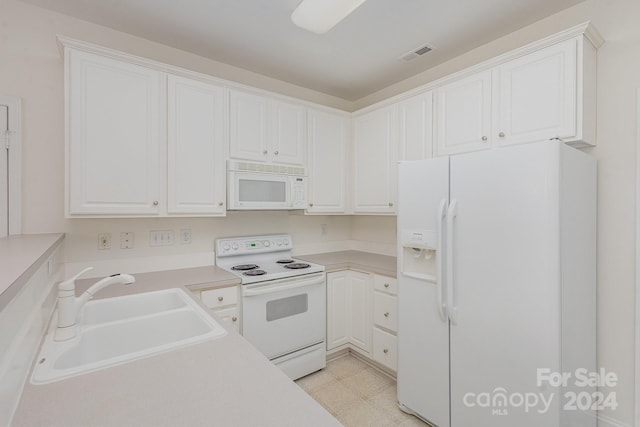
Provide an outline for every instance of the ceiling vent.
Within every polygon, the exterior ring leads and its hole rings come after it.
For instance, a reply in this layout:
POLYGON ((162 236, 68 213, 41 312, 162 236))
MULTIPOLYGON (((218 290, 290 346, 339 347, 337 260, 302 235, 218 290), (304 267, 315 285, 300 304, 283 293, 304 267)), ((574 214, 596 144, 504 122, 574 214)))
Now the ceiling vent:
POLYGON ((405 61, 409 61, 425 54, 433 50, 433 46, 426 44, 410 51, 401 56, 401 59, 405 61))

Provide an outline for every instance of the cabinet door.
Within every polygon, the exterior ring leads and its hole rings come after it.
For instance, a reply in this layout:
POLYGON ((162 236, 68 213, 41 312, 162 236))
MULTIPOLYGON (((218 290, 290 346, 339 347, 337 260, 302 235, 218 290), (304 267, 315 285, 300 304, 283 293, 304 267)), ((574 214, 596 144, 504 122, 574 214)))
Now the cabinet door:
POLYGON ((292 164, 306 166, 306 155, 305 157, 307 136, 306 131, 306 108, 296 105, 279 101, 272 101, 271 105, 272 113, 272 137, 270 147, 268 148, 270 160, 275 163, 292 164))
POLYGON ((327 274, 327 351, 349 343, 349 324, 348 322, 350 314, 349 282, 348 271, 340 271, 327 274))
POLYGON ((231 90, 230 95, 230 158, 258 161, 268 161, 268 100, 264 97, 244 92, 231 90))
POLYGON ((354 120, 354 145, 353 149, 354 157, 354 194, 354 213, 395 213, 397 156, 396 133, 396 106, 392 105, 366 114, 358 117, 354 120))
POLYGON ((491 90, 492 74, 490 70, 454 82, 443 86, 436 90, 436 120, 435 125, 436 155, 447 155, 480 150, 490 148, 492 111, 491 110, 491 90))
POLYGON ((373 323, 392 332, 397 332, 397 297, 379 292, 373 292, 373 323))
POLYGON ((398 358, 397 345, 397 337, 394 335, 377 328, 373 328, 373 359, 390 369, 397 372, 397 362, 398 358))
POLYGON ((161 72, 92 54, 71 50, 67 50, 66 58, 68 138, 67 145, 67 177, 68 214, 127 215, 155 215, 159 213, 161 181, 160 177, 161 151, 164 141, 162 129, 162 112, 164 104, 161 97, 161 72))
POLYGON ((225 178, 226 138, 226 125, 227 121, 226 106, 226 89, 190 79, 169 75, 168 83, 168 214, 212 214, 219 215, 225 213, 224 202, 226 198, 225 178))
POLYGON ((346 206, 346 178, 348 130, 350 121, 348 117, 333 114, 321 111, 310 110, 308 115, 309 137, 308 147, 309 155, 308 167, 309 179, 308 198, 309 202, 308 213, 344 213, 346 206))
POLYGON ((398 143, 399 153, 399 160, 420 160, 433 157, 433 95, 430 91, 401 102, 398 106, 398 117, 399 139, 398 143))
POLYGON ((219 317, 222 322, 227 324, 232 325, 236 332, 241 332, 239 315, 237 306, 234 305, 224 309, 216 310, 212 310, 213 313, 219 317))
POLYGON ((575 139, 577 130, 576 110, 577 66, 577 40, 574 39, 530 54, 509 62, 499 67, 499 81, 500 86, 497 139, 499 145, 507 145, 539 141, 552 138, 575 139))
POLYGON ((371 307, 372 286, 369 274, 359 272, 351 271, 350 276, 349 296, 351 313, 350 314, 350 340, 351 344, 367 352, 371 352, 371 336, 372 332, 371 307))

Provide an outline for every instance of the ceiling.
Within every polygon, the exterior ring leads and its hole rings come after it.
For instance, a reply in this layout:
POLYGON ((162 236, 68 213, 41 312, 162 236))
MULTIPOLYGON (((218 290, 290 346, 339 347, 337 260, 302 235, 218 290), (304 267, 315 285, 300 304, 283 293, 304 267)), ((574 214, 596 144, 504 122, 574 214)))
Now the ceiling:
POLYGON ((295 27, 289 16, 302 0, 22 0, 25 2, 197 54, 208 58, 351 101, 355 101, 392 84, 417 74, 474 48, 578 3, 584 0, 369 0, 323 36, 295 27), (410 61, 399 59, 406 53, 425 44, 433 46, 433 51, 410 61))

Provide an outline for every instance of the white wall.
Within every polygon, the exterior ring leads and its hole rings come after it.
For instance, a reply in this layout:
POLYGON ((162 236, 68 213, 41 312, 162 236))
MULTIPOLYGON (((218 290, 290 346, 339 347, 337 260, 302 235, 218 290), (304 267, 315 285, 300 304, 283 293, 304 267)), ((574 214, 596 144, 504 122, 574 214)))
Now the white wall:
MULTIPOLYGON (((587 150, 599 161, 598 196, 598 260, 597 264, 598 296, 598 362, 600 366, 618 374, 619 384, 613 391, 617 394, 619 406, 616 411, 603 411, 603 419, 629 426, 633 425, 635 400, 640 400, 640 396, 634 396, 634 289, 635 285, 634 242, 636 124, 636 89, 640 87, 640 2, 636 0, 587 0, 587 1, 472 51, 444 64, 357 101, 356 108, 361 108, 461 69, 590 19, 606 40, 598 53, 598 94, 597 147, 587 150)), ((393 239, 380 227, 371 225, 369 219, 354 219, 352 234, 354 240, 375 240, 386 234, 386 241, 393 239)))
POLYGON ((599 161, 598 257, 598 359, 600 366, 617 373, 620 379, 616 392, 620 406, 616 411, 606 411, 604 415, 627 425, 633 424, 634 328, 634 195, 636 111, 635 92, 640 85, 640 5, 637 0, 589 0, 489 44, 483 46, 433 69, 351 104, 339 99, 301 88, 79 20, 53 13, 13 0, 0 0, 0 93, 18 96, 23 99, 23 162, 24 172, 23 195, 23 228, 26 233, 61 231, 67 232, 68 260, 74 262, 210 251, 215 237, 225 235, 291 231, 298 247, 312 249, 320 242, 325 247, 354 246, 391 251, 395 234, 393 218, 347 217, 302 217, 281 213, 240 213, 217 219, 99 220, 63 220, 63 64, 56 47, 55 34, 61 34, 191 69, 347 110, 365 106, 584 21, 591 19, 607 41, 599 51, 598 102, 598 146, 590 151, 599 161), (192 228, 194 242, 189 247, 147 248, 148 230, 192 228), (120 231, 135 231, 137 248, 127 251, 97 251, 97 233, 111 232, 117 248, 120 231), (329 223, 329 235, 320 236, 321 223, 329 223))
POLYGON ((212 252, 215 238, 223 236, 287 232, 292 233, 298 254, 324 248, 344 248, 348 245, 350 217, 304 217, 283 212, 261 213, 230 213, 228 218, 166 219, 68 220, 63 219, 64 185, 64 115, 63 64, 56 40, 58 34, 97 44, 294 97, 348 110, 352 104, 340 99, 210 60, 182 51, 13 0, 0 0, 0 93, 20 97, 23 101, 23 233, 66 232, 66 262, 79 263, 139 257, 160 257, 164 255, 212 252), (192 229, 192 244, 158 248, 149 248, 148 243, 149 230, 167 230, 192 229), (122 230, 135 232, 134 249, 119 250, 119 237, 122 230), (97 251, 98 233, 112 233, 112 250, 97 251), (328 224, 328 235, 320 235, 320 224, 328 224))

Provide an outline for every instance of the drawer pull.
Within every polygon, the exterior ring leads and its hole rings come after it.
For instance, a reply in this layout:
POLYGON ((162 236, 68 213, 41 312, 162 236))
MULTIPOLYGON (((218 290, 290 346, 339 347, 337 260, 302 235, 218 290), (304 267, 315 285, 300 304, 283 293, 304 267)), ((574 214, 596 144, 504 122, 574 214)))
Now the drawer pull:
POLYGON ((236 322, 237 320, 237 318, 238 317, 234 316, 231 318, 232 322, 236 322))
POLYGON ((219 296, 218 299, 219 302, 222 302, 224 298, 222 297, 224 296, 219 296))
POLYGON ((387 312, 384 312, 384 317, 389 317, 389 314, 391 313, 387 312))
POLYGON ((385 283, 384 286, 385 288, 389 288, 390 284, 389 283, 385 283))
POLYGON ((385 348, 384 350, 383 348, 383 353, 386 354, 387 354, 389 350, 385 348))

